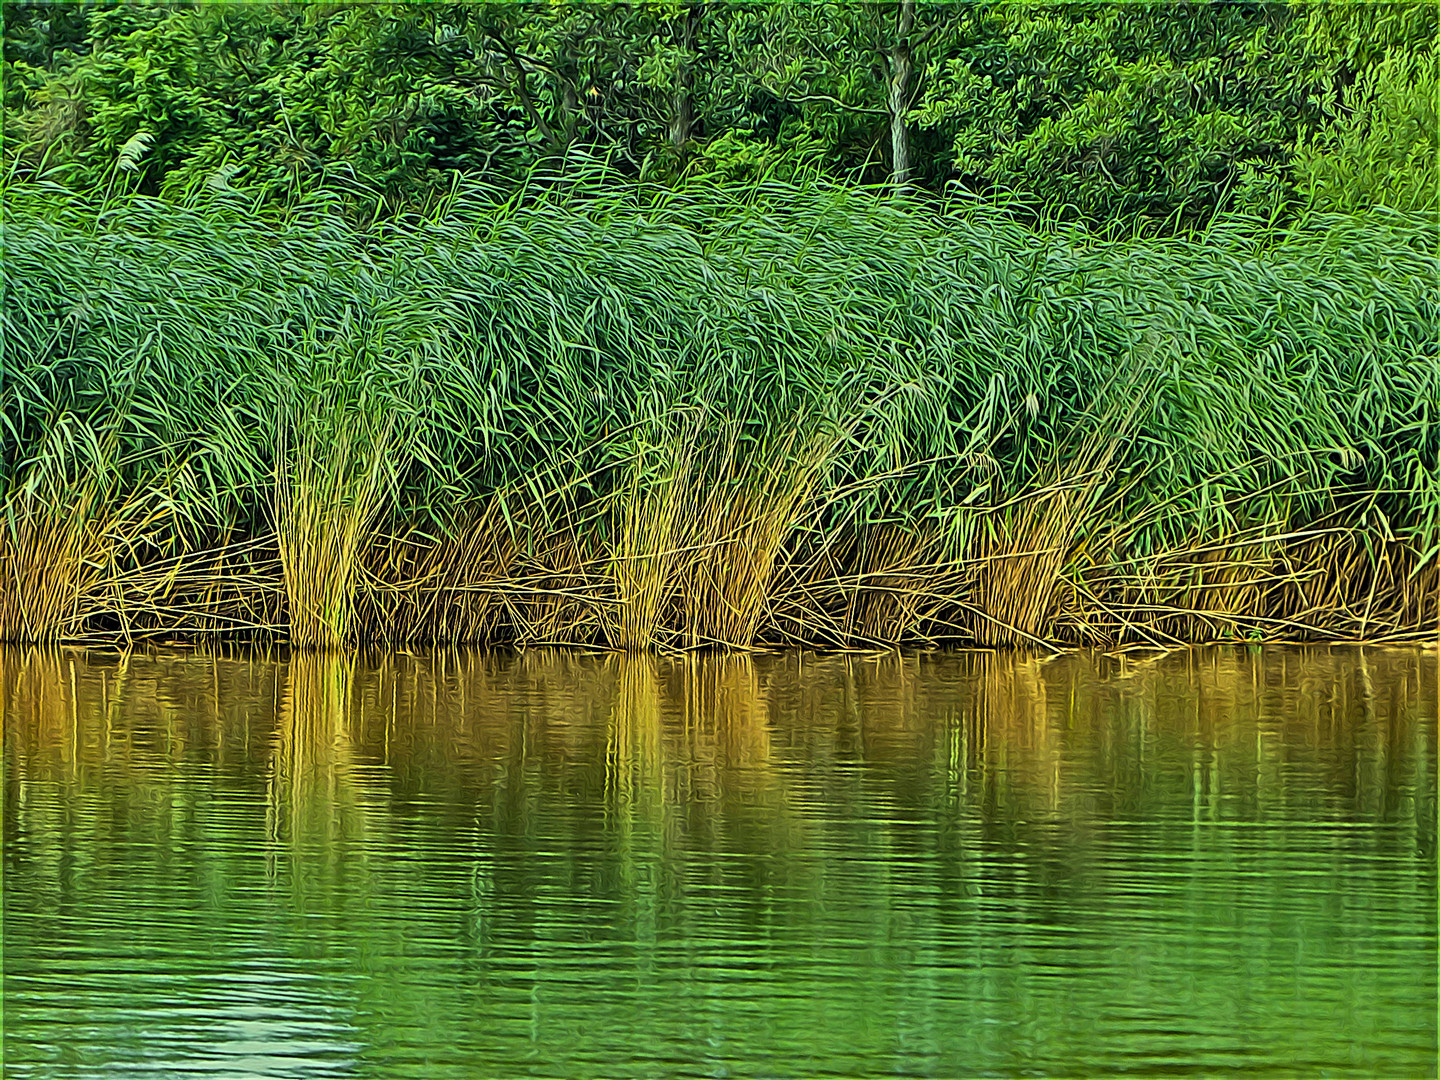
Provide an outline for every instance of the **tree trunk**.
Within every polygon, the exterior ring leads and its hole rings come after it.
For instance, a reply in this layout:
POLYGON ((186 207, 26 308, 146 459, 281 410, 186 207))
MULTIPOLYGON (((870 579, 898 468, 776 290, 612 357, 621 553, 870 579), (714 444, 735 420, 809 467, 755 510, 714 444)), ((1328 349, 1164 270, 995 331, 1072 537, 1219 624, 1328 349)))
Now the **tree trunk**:
MULTIPOLYGON (((683 151, 690 138, 691 120, 691 100, 688 85, 682 82, 673 93, 673 110, 670 131, 672 145, 678 151, 683 151)), ((682 71, 680 77, 685 80, 686 76, 682 71)))
POLYGON ((698 4, 687 4, 681 16, 679 32, 679 45, 686 58, 681 60, 677 71, 675 88, 672 97, 672 114, 670 128, 670 136, 673 147, 682 154, 691 137, 692 119, 691 67, 688 55, 691 50, 700 14, 698 4))
POLYGON ((912 156, 909 127, 904 117, 909 108, 912 91, 913 67, 910 37, 915 22, 915 0, 900 0, 896 42, 889 53, 890 79, 888 104, 890 120, 893 183, 897 189, 909 186, 912 169, 912 156))
POLYGON ((537 107, 530 93, 526 70, 516 51, 498 34, 493 31, 488 31, 489 36, 506 56, 515 74, 516 80, 515 86, 523 108, 531 122, 540 133, 552 155, 561 152, 563 148, 555 133, 537 107))

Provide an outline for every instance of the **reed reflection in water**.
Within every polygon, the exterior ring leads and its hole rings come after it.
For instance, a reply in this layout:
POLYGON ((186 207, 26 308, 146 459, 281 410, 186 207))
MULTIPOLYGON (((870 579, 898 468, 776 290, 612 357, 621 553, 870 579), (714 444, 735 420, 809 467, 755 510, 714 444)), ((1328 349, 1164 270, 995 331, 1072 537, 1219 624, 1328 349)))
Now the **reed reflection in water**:
POLYGON ((1342 1076, 1436 1075, 1436 653, 1432 650, 1214 650, 1134 660, 1077 654, 1047 660, 980 653, 902 657, 521 655, 111 654, 52 651, 0 651, 4 713, 4 1017, 6 1077, 632 1075, 1274 1073, 1342 1076))

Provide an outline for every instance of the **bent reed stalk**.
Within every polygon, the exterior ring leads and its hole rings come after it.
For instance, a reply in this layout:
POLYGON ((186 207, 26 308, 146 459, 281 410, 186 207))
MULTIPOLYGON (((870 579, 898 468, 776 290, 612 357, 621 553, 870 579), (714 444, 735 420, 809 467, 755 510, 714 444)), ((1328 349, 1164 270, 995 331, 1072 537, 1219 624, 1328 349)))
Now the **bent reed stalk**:
POLYGON ((257 218, 229 198, 187 208, 135 197, 102 207, 46 187, 14 185, 6 192, 0 639, 34 641, 256 634, 320 648, 360 642, 596 645, 634 651, 801 643, 842 649, 941 643, 1042 647, 1235 640, 1414 640, 1440 634, 1440 317, 1435 243, 1426 220, 1388 213, 1312 220, 1283 235, 1225 220, 1191 239, 1107 241, 1072 228, 1035 231, 986 206, 936 207, 818 186, 658 191, 581 178, 564 195, 462 190, 437 214, 356 225, 322 196, 279 217, 257 218))

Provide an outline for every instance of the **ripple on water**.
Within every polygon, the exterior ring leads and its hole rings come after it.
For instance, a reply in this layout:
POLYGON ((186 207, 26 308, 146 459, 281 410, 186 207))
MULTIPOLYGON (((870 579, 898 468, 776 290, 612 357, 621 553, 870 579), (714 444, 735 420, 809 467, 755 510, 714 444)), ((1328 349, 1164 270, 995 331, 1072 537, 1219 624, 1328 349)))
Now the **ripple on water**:
POLYGON ((1178 652, 1139 665, 1085 654, 1038 662, 981 653, 873 659, 774 656, 677 659, 581 655, 155 656, 0 650, 4 713, 4 1021, 5 1077, 447 1077, 505 1075, 635 1076, 1273 1074, 1434 1077, 1436 1054, 1436 659, 1432 650, 1209 650, 1178 652))

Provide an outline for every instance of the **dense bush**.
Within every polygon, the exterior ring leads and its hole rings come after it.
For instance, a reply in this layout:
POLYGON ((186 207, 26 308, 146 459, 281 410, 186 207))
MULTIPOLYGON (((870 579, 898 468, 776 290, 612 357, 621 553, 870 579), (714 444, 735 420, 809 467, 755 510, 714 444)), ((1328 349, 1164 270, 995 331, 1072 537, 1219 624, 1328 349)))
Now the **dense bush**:
POLYGON ((1436 7, 1430 3, 1170 3, 896 2, 456 3, 132 4, 109 0, 68 4, 27 1, 5 4, 5 156, 15 175, 60 181, 74 190, 131 190, 170 198, 229 184, 282 204, 342 177, 382 191, 389 202, 424 207, 461 177, 512 186, 537 169, 560 176, 590 160, 607 161, 619 180, 792 178, 818 168, 836 179, 904 180, 930 192, 1010 193, 1042 217, 1068 215, 1104 225, 1138 218, 1171 231, 1203 226, 1219 211, 1291 216, 1309 206, 1415 208, 1415 193, 1434 190, 1433 74, 1436 7))

